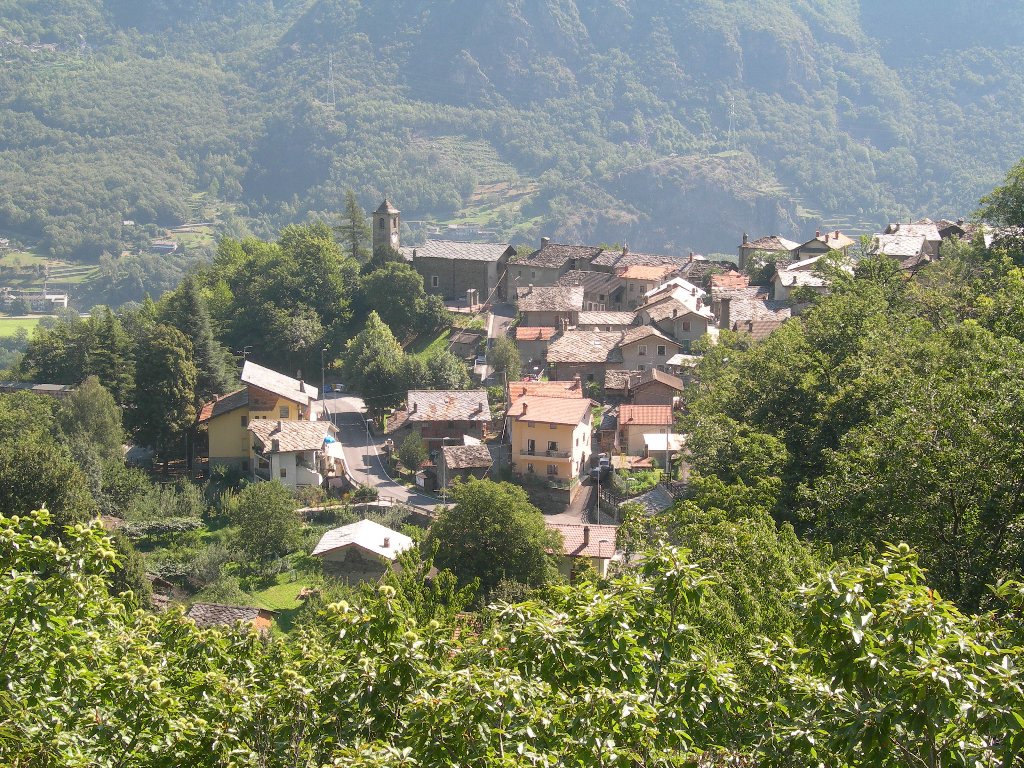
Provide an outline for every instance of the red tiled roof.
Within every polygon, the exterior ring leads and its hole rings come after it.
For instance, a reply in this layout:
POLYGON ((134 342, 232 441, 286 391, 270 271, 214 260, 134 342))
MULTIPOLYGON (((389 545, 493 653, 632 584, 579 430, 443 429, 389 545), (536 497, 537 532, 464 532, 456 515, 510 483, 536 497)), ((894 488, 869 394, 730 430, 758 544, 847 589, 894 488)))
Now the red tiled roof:
POLYGON ((563 543, 563 554, 570 557, 583 557, 611 559, 616 551, 617 526, 611 525, 590 525, 566 524, 547 522, 546 526, 551 530, 557 531, 561 534, 563 543))
POLYGON ((625 268, 619 275, 621 279, 650 280, 660 280, 673 272, 677 271, 678 267, 667 265, 654 266, 635 264, 625 268))
POLYGON ((552 327, 530 326, 519 326, 515 328, 516 334, 516 341, 548 341, 555 335, 556 329, 552 327))
POLYGON ((672 407, 668 405, 621 405, 619 412, 619 422, 620 426, 636 425, 667 426, 672 424, 672 407))
POLYGON ((520 397, 508 410, 509 417, 521 422, 526 421, 533 422, 575 425, 583 422, 591 408, 591 401, 586 399, 532 396, 520 397))
POLYGON ((198 418, 198 423, 204 423, 215 417, 248 405, 248 388, 246 387, 218 398, 203 405, 198 418))
POLYGON ((556 381, 540 382, 528 381, 510 382, 508 386, 510 402, 514 404, 524 397, 537 397, 571 399, 584 399, 584 394, 580 380, 578 377, 570 381, 556 381))
POLYGON ((711 284, 712 288, 746 288, 749 284, 749 277, 735 270, 730 270, 728 272, 717 274, 711 276, 711 284))

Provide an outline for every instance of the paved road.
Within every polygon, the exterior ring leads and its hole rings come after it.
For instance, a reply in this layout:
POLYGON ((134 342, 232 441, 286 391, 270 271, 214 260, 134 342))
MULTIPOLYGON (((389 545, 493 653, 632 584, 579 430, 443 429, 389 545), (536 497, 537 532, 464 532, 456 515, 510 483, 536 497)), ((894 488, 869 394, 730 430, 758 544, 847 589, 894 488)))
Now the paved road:
POLYGON ((326 407, 331 419, 339 429, 338 439, 342 446, 349 469, 356 481, 375 487, 382 499, 386 497, 400 502, 433 509, 439 500, 429 495, 412 491, 391 479, 386 472, 382 448, 384 439, 381 435, 367 432, 365 404, 361 398, 350 395, 328 395, 327 399, 320 402, 320 407, 326 407))

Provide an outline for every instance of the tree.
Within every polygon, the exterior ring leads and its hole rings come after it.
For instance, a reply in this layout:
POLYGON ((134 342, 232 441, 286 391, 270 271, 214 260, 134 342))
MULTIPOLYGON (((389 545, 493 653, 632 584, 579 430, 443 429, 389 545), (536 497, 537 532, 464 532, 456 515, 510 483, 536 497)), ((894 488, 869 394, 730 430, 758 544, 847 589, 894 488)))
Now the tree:
POLYGON ((213 397, 226 391, 232 379, 229 353, 214 337, 210 316, 196 278, 189 274, 176 291, 165 298, 161 314, 161 321, 179 330, 192 344, 194 361, 197 371, 197 377, 195 393, 197 407, 213 397))
POLYGON ((558 535, 547 529, 541 511, 531 504, 524 489, 507 483, 498 483, 488 480, 472 480, 453 485, 452 496, 455 505, 444 509, 428 531, 427 546, 437 546, 435 561, 438 567, 451 569, 465 585, 477 577, 485 595, 504 577, 532 586, 540 586, 549 582, 554 571, 548 551, 561 552, 558 535))
POLYGON ((56 415, 57 424, 67 439, 72 452, 78 457, 87 452, 94 453, 101 462, 122 461, 125 438, 122 424, 121 411, 113 397, 95 376, 88 376, 74 392, 61 402, 56 415))
POLYGON ((370 224, 353 190, 347 190, 345 196, 345 212, 341 224, 333 228, 336 237, 346 250, 347 255, 357 263, 362 264, 368 261, 371 256, 370 245, 372 233, 370 224))
POLYGON ((301 525, 293 496, 287 488, 276 481, 249 484, 236 496, 230 515, 232 522, 238 526, 238 546, 256 563, 263 564, 288 554, 296 549, 301 541, 301 525))
POLYGON ((17 514, 43 507, 48 509, 52 523, 50 535, 60 533, 63 526, 82 521, 96 514, 97 508, 89 489, 90 484, 66 446, 49 439, 43 440, 22 436, 0 440, 0 510, 10 514, 17 514))
POLYGON ((1024 160, 1021 160, 1008 171, 1003 184, 981 198, 981 207, 977 213, 979 218, 994 225, 1002 227, 1024 227, 1024 160))
POLYGON ((370 393, 367 383, 371 382, 375 384, 374 393, 385 393, 391 390, 378 387, 392 387, 397 383, 397 374, 405 353, 391 331, 376 312, 371 312, 367 318, 364 328, 348 342, 343 360, 343 371, 346 382, 353 388, 366 394, 370 393))
POLYGON ((195 389, 198 372, 193 361, 191 344, 179 330, 159 323, 147 331, 139 345, 136 359, 134 401, 128 420, 138 440, 154 448, 165 463, 172 453, 180 446, 187 431, 196 420, 195 389))
POLYGON ((461 390, 468 389, 471 383, 468 371, 465 363, 448 350, 444 349, 437 352, 427 360, 427 369, 432 389, 443 390, 461 390))
POLYGON ((422 464, 428 457, 427 451, 423 446, 423 442, 421 436, 415 431, 409 434, 403 441, 398 451, 398 456, 404 466, 413 471, 417 471, 422 464))
POLYGON ((397 337, 403 338, 413 332, 428 331, 433 328, 424 328, 420 320, 426 298, 422 276, 408 264, 404 263, 389 263, 379 269, 365 275, 360 279, 361 302, 368 311, 375 311, 390 328, 397 337))
POLYGON ((498 337, 487 352, 487 362, 499 376, 503 375, 507 381, 515 381, 520 377, 521 369, 521 359, 519 351, 514 342, 507 337, 498 337))

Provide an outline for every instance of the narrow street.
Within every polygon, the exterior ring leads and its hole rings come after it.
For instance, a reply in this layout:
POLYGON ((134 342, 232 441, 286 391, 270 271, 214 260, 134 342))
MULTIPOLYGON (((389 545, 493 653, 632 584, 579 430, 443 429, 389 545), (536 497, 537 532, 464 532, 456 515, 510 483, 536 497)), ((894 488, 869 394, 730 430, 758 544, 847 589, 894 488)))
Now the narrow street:
POLYGON ((333 395, 319 403, 328 411, 331 420, 339 428, 338 439, 342 446, 346 463, 355 480, 377 489, 380 498, 433 510, 438 503, 438 499, 429 495, 413 491, 391 479, 387 472, 383 455, 384 437, 367 431, 364 402, 361 398, 351 395, 333 395))

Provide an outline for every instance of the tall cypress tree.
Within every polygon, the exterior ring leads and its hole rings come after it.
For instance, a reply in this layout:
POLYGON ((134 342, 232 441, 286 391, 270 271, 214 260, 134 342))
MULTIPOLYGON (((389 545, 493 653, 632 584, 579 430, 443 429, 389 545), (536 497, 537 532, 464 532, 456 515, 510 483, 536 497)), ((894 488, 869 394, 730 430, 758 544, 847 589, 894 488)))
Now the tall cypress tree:
POLYGON ((189 275, 168 299, 163 312, 163 322, 179 330, 192 345, 194 362, 197 372, 195 395, 197 405, 226 390, 230 384, 231 377, 227 351, 214 337, 209 313, 195 278, 189 275))

